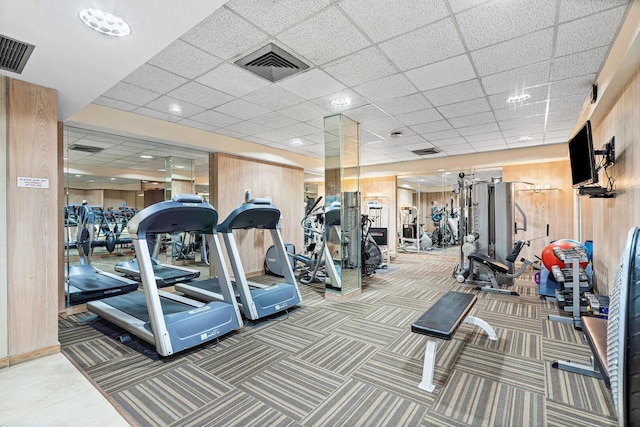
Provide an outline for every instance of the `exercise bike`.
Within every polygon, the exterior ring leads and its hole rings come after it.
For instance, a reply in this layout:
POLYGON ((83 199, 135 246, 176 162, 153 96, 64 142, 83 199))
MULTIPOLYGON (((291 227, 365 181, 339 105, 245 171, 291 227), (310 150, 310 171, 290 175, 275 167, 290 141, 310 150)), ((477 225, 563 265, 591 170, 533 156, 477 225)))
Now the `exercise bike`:
POLYGON ((381 250, 370 233, 370 228, 373 222, 373 220, 367 215, 362 214, 361 217, 361 230, 362 234, 361 247, 361 266, 362 276, 370 276, 375 273, 376 270, 383 267, 383 259, 381 250))

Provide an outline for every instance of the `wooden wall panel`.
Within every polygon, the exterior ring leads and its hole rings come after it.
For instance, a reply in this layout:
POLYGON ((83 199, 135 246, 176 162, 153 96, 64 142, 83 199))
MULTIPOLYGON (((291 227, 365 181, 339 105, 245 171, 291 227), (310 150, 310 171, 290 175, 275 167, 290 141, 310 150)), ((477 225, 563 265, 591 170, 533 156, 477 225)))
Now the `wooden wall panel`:
POLYGON ((111 208, 116 210, 120 208, 123 202, 130 207, 135 207, 138 191, 120 190, 103 190, 103 203, 102 207, 106 209, 111 208))
POLYGON ((12 242, 8 258, 8 322, 9 328, 8 345, 10 357, 17 357, 58 346, 57 334, 58 292, 58 251, 62 249, 59 244, 58 181, 58 153, 56 95, 54 90, 11 79, 8 88, 8 139, 7 174, 8 178, 7 199, 11 201, 8 207, 8 241, 12 242), (16 186, 18 177, 48 178, 49 188, 25 188, 16 186))
MULTIPOLYGON (((303 233, 300 223, 304 214, 304 176, 303 169, 252 160, 222 153, 215 153, 210 156, 210 186, 211 200, 219 215, 219 222, 223 221, 231 211, 243 203, 246 190, 250 190, 253 198, 270 197, 272 201, 281 211, 281 232, 285 242, 294 243, 298 252, 303 246, 303 233)), ((267 232, 260 230, 238 231, 235 235, 245 271, 250 273, 262 271, 266 252, 271 243, 271 239, 267 232)))
MULTIPOLYGON (((592 123, 594 143, 596 149, 615 136, 616 164, 609 169, 615 181, 616 197, 612 199, 591 199, 591 220, 583 227, 592 229, 594 249, 594 268, 599 293, 607 295, 614 278, 629 229, 634 226, 640 226, 640 70, 639 67, 619 96, 613 107, 600 123, 592 123)), ((601 171, 600 182, 604 183, 604 175, 601 171)))
MULTIPOLYGON (((7 232, 8 228, 7 219, 7 173, 1 173, 0 176, 0 367, 8 365, 8 303, 7 299, 8 285, 8 263, 7 265, 8 251, 7 232)), ((7 165, 7 90, 8 78, 0 75, 0 164, 5 172, 7 165)))
MULTIPOLYGON (((571 175, 569 161, 565 161, 507 166, 503 167, 503 181, 508 182, 515 182, 515 200, 525 213, 527 218, 527 231, 520 231, 515 236, 515 240, 531 240, 531 246, 523 249, 522 256, 534 261, 535 255, 540 256, 543 249, 550 241, 565 238, 577 238, 574 233, 574 206, 575 192, 571 185, 571 175), (528 184, 517 183, 518 181, 531 183, 535 186, 540 185, 541 189, 538 193, 528 188, 528 184), (545 237, 547 223, 550 230, 549 237, 545 237), (548 185, 549 189, 545 189, 548 185)), ((522 216, 516 211, 515 220, 520 228, 523 223, 522 216)))

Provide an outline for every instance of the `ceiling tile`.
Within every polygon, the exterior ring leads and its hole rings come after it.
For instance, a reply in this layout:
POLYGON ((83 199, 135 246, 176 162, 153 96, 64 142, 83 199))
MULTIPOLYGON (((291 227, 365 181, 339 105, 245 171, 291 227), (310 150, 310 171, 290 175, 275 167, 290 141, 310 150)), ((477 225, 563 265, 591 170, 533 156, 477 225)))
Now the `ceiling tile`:
POLYGON ((574 20, 578 18, 593 14, 598 12, 618 6, 629 4, 629 0, 592 0, 588 1, 580 0, 563 0, 560 4, 559 22, 564 22, 570 20, 574 20))
POLYGON ((318 129, 320 129, 324 130, 324 116, 320 116, 313 119, 304 121, 305 123, 318 129))
POLYGON ((250 122, 272 129, 276 129, 292 125, 298 123, 295 119, 285 115, 278 112, 270 112, 265 114, 257 116, 251 119, 250 118, 250 122))
POLYGON ((410 126, 412 130, 419 134, 424 134, 436 132, 446 130, 452 129, 452 127, 447 120, 438 121, 422 124, 410 126))
POLYGON ((257 138, 277 143, 284 144, 288 141, 292 139, 291 135, 288 134, 279 130, 270 130, 254 135, 257 138))
POLYGON ((425 110, 433 107, 432 106, 421 93, 416 93, 411 95, 400 97, 377 103, 378 107, 385 111, 391 115, 399 115, 405 113, 409 113, 418 110, 425 110))
POLYGON ((435 146, 440 147, 438 148, 446 149, 449 147, 455 146, 460 147, 462 144, 465 148, 469 148, 469 145, 464 138, 460 137, 453 137, 455 138, 451 138, 443 139, 433 142, 435 146))
POLYGON ((516 69, 503 72, 484 77, 481 80, 487 94, 491 95, 502 92, 508 92, 531 86, 547 83, 550 69, 550 61, 546 61, 535 64, 516 69))
POLYGON ((279 129, 279 130, 288 134, 294 137, 303 137, 307 135, 314 134, 317 132, 317 128, 304 123, 300 123, 288 126, 279 129))
POLYGON ((449 121, 454 128, 466 127, 470 126, 486 124, 490 123, 495 122, 495 118, 492 112, 488 111, 489 112, 485 112, 454 118, 449 119, 449 121))
POLYGON ((348 86, 353 86, 397 73, 397 71, 388 59, 375 47, 370 47, 334 61, 322 67, 327 73, 348 86))
POLYGON ((308 100, 324 96, 345 89, 343 85, 321 70, 316 68, 293 76, 278 82, 277 85, 308 100))
POLYGON ((572 120, 576 121, 580 114, 580 110, 563 110, 561 111, 551 112, 547 115, 547 119, 548 123, 561 122, 572 120))
POLYGON ((289 27, 303 20, 331 4, 331 0, 293 0, 271 1, 237 0, 230 0, 225 5, 270 34, 276 34, 289 27))
POLYGON ((311 61, 315 65, 324 64, 340 57, 351 54, 371 44, 334 5, 322 11, 308 19, 280 34, 278 39, 311 61))
POLYGON ((595 82, 596 76, 595 74, 590 74, 555 82, 550 84, 550 94, 552 99, 564 97, 573 95, 584 94, 585 98, 589 94, 592 84, 595 82))
POLYGON ((555 112, 565 110, 581 111, 587 101, 588 97, 582 94, 578 95, 570 96, 563 98, 554 99, 549 102, 549 112, 555 112))
POLYGON ((561 80, 586 74, 599 73, 608 51, 608 46, 598 48, 582 52, 553 59, 551 63, 551 81, 561 80))
POLYGON ((212 108, 232 100, 234 97, 225 93, 216 90, 194 81, 191 81, 186 84, 168 93, 169 96, 198 105, 207 109, 212 108))
POLYGON ((267 35, 256 27, 223 6, 217 10, 203 21, 181 37, 184 40, 195 46, 220 58, 227 60, 234 59, 246 50, 259 44, 266 43, 267 35))
POLYGON ((240 97, 257 90, 264 88, 270 84, 267 80, 257 76, 245 70, 234 64, 225 63, 198 78, 197 82, 231 95, 240 97))
POLYGON ((416 88, 411 83, 403 74, 394 74, 396 75, 386 77, 370 82, 362 84, 353 88, 357 92, 363 96, 374 102, 382 101, 400 97, 416 92, 416 88))
POLYGON ((337 113, 365 105, 370 104, 369 100, 361 96, 351 89, 343 89, 343 90, 317 98, 310 100, 314 103, 333 113, 337 113), (349 99, 349 104, 344 106, 333 106, 332 102, 337 99, 349 99))
POLYGON ((270 111, 259 106, 240 99, 235 100, 215 108, 215 112, 216 111, 235 117, 237 117, 244 120, 248 120, 252 118, 269 112, 270 111))
POLYGON ((546 142, 548 140, 552 140, 563 139, 567 143, 571 135, 571 131, 569 130, 561 130, 559 131, 546 132, 544 136, 546 142))
POLYGON ((556 0, 540 0, 533 2, 529 0, 512 0, 508 1, 496 0, 457 14, 456 18, 462 35, 469 49, 474 50, 524 35, 553 25, 555 20, 556 6, 556 0))
POLYGON ((147 64, 143 64, 143 65, 130 74, 121 81, 137 86, 160 93, 165 93, 187 82, 187 79, 154 66, 147 64))
POLYGON ((508 147, 505 142, 496 141, 490 144, 485 145, 471 144, 471 145, 476 151, 477 152, 488 152, 506 149, 508 149, 508 147))
POLYGON ((146 104, 145 107, 153 109, 162 113, 174 116, 179 120, 185 118, 187 118, 206 110, 199 106, 167 96, 162 96, 146 104), (179 105, 181 109, 181 113, 172 113, 169 108, 175 105, 179 105))
POLYGON ((469 137, 471 137, 480 134, 484 134, 496 132, 499 130, 497 123, 493 122, 488 123, 463 127, 459 127, 457 128, 460 134, 464 137, 469 141, 469 137))
POLYGON ((531 103, 546 101, 548 99, 549 91, 549 84, 544 84, 534 87, 522 88, 509 92, 505 92, 488 96, 489 103, 494 110, 509 108, 513 108, 514 104, 506 102, 509 97, 527 94, 531 97, 523 102, 522 106, 531 103))
POLYGON ((533 103, 524 105, 514 105, 512 108, 502 109, 495 111, 495 116, 498 121, 502 121, 520 118, 537 115, 544 114, 546 113, 547 106, 547 102, 541 102, 537 103, 533 103))
POLYGON ((414 134, 414 131, 407 127, 397 120, 389 117, 389 118, 382 119, 368 122, 361 125, 361 129, 377 134, 385 138, 387 138, 391 132, 402 132, 405 136, 410 136, 414 134))
POLYGON ((364 106, 344 111, 343 114, 347 117, 360 123, 370 122, 371 121, 388 118, 389 116, 383 111, 373 104, 369 104, 364 106))
POLYGON ((198 76, 220 64, 222 60, 179 39, 170 45, 148 61, 148 63, 173 73, 187 78, 192 79, 198 76))
POLYGON ((457 13, 462 11, 489 1, 490 0, 448 0, 451 8, 454 13, 457 13))
POLYGON ((471 56, 480 76, 484 76, 551 59, 553 50, 553 38, 554 32, 552 28, 549 28, 507 41, 471 52, 471 56))
POLYGON ((489 111, 491 109, 486 99, 483 97, 481 98, 471 99, 461 102, 453 104, 437 107, 437 109, 446 119, 463 116, 489 111))
POLYGON ((547 132, 562 130, 567 130, 571 133, 576 124, 576 122, 572 120, 570 121, 560 122, 548 123, 546 129, 547 132))
POLYGON ((426 139, 431 142, 444 140, 454 138, 460 138, 459 132, 455 129, 449 129, 451 130, 439 131, 441 132, 426 133, 420 134, 426 139))
POLYGON ((440 19, 448 15, 444 0, 346 0, 341 2, 340 6, 371 39, 377 42, 399 35, 440 19))
POLYGON ((225 128, 217 128, 212 130, 213 133, 216 133, 222 135, 243 139, 247 139, 244 134, 225 128))
POLYGON ((247 121, 243 121, 227 126, 225 129, 229 131, 235 132, 239 134, 246 135, 253 135, 262 133, 270 130, 268 127, 247 121))
POLYGON ((435 106, 439 106, 457 103, 465 100, 478 98, 484 96, 484 92, 478 80, 475 79, 445 87, 424 92, 424 96, 435 106))
MULTIPOLYGON (((328 111, 310 101, 307 101, 278 111, 279 112, 300 121, 304 121, 317 120, 319 119, 323 121, 323 117, 330 115, 328 111)), ((324 128, 324 121, 321 127, 324 128)))
POLYGON ((420 135, 415 134, 417 135, 406 136, 402 136, 404 137, 394 139, 398 146, 403 147, 410 145, 421 143, 426 143, 430 144, 420 135))
POLYGON ((556 49, 555 56, 561 56, 601 46, 608 45, 616 34, 627 7, 619 7, 614 9, 562 24, 558 26, 556 49))
POLYGON ((200 122, 210 125, 214 127, 225 127, 238 122, 242 120, 213 110, 208 110, 201 113, 191 117, 191 119, 200 122))
POLYGON ((460 132, 465 138, 469 143, 479 143, 487 141, 503 141, 503 137, 502 133, 498 131, 485 133, 481 133, 473 135, 465 135, 462 129, 460 132))
POLYGON ((124 102, 113 99, 107 98, 106 96, 102 96, 92 101, 95 104, 101 105, 119 110, 128 111, 132 111, 139 106, 124 102))
POLYGON ((288 91, 276 85, 270 85, 261 89, 244 96, 243 99, 247 101, 268 109, 274 111, 289 107, 300 103, 304 101, 303 98, 288 91))
POLYGON ((467 55, 462 55, 448 59, 416 69, 411 70, 406 72, 407 77, 422 91, 426 91, 473 79, 477 76, 467 55))
POLYGON ((431 108, 426 110, 416 111, 409 113, 398 115, 396 115, 396 118, 406 125, 409 126, 441 120, 443 119, 442 115, 435 109, 431 108))
POLYGON ((457 155, 469 153, 476 153, 475 149, 470 145, 466 143, 458 143, 460 144, 455 144, 444 146, 442 147, 445 152, 451 155, 457 155))
POLYGON ((456 29, 451 19, 448 18, 440 21, 380 44, 380 49, 403 71, 433 63, 462 54, 465 51, 456 29))
POLYGON ((132 105, 141 106, 149 102, 159 96, 158 93, 123 82, 119 82, 103 94, 103 96, 128 103, 132 105))
POLYGON ((545 128, 544 125, 544 121, 537 120, 534 122, 523 120, 520 126, 509 126, 508 122, 502 132, 503 135, 506 140, 514 140, 522 136, 526 136, 531 135, 544 133, 545 128))

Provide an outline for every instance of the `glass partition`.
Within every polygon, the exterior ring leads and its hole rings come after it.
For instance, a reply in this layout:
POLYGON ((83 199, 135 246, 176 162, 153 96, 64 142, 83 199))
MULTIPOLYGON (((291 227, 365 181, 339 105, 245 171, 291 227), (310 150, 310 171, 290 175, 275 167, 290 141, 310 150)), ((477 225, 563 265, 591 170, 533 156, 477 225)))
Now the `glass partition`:
POLYGON ((359 177, 360 169, 360 132, 358 123, 342 115, 335 115, 325 118, 325 239, 327 250, 325 254, 327 263, 332 262, 327 267, 329 279, 327 283, 325 295, 328 298, 341 298, 345 296, 357 295, 361 289, 361 226, 359 177))

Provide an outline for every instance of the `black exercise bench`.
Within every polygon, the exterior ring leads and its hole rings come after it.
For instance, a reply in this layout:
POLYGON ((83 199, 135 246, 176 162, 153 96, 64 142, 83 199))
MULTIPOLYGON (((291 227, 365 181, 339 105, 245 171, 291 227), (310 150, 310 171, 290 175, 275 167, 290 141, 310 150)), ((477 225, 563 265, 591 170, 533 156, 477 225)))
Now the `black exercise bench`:
POLYGON ((551 365, 555 368, 597 378, 603 379, 607 388, 611 388, 608 370, 607 347, 607 334, 608 320, 600 318, 581 316, 582 330, 593 353, 590 366, 578 364, 568 361, 556 361, 551 365))
MULTIPOLYGON (((465 293, 449 291, 438 300, 415 322, 411 326, 412 332, 417 333, 444 340, 451 340, 461 323, 469 323, 480 327, 485 330, 491 340, 498 340, 497 335, 491 326, 481 319, 467 315, 477 300, 477 295, 465 293)), ((418 387, 431 393, 436 388, 433 382, 437 345, 437 341, 429 339, 426 344, 422 380, 418 387)))

